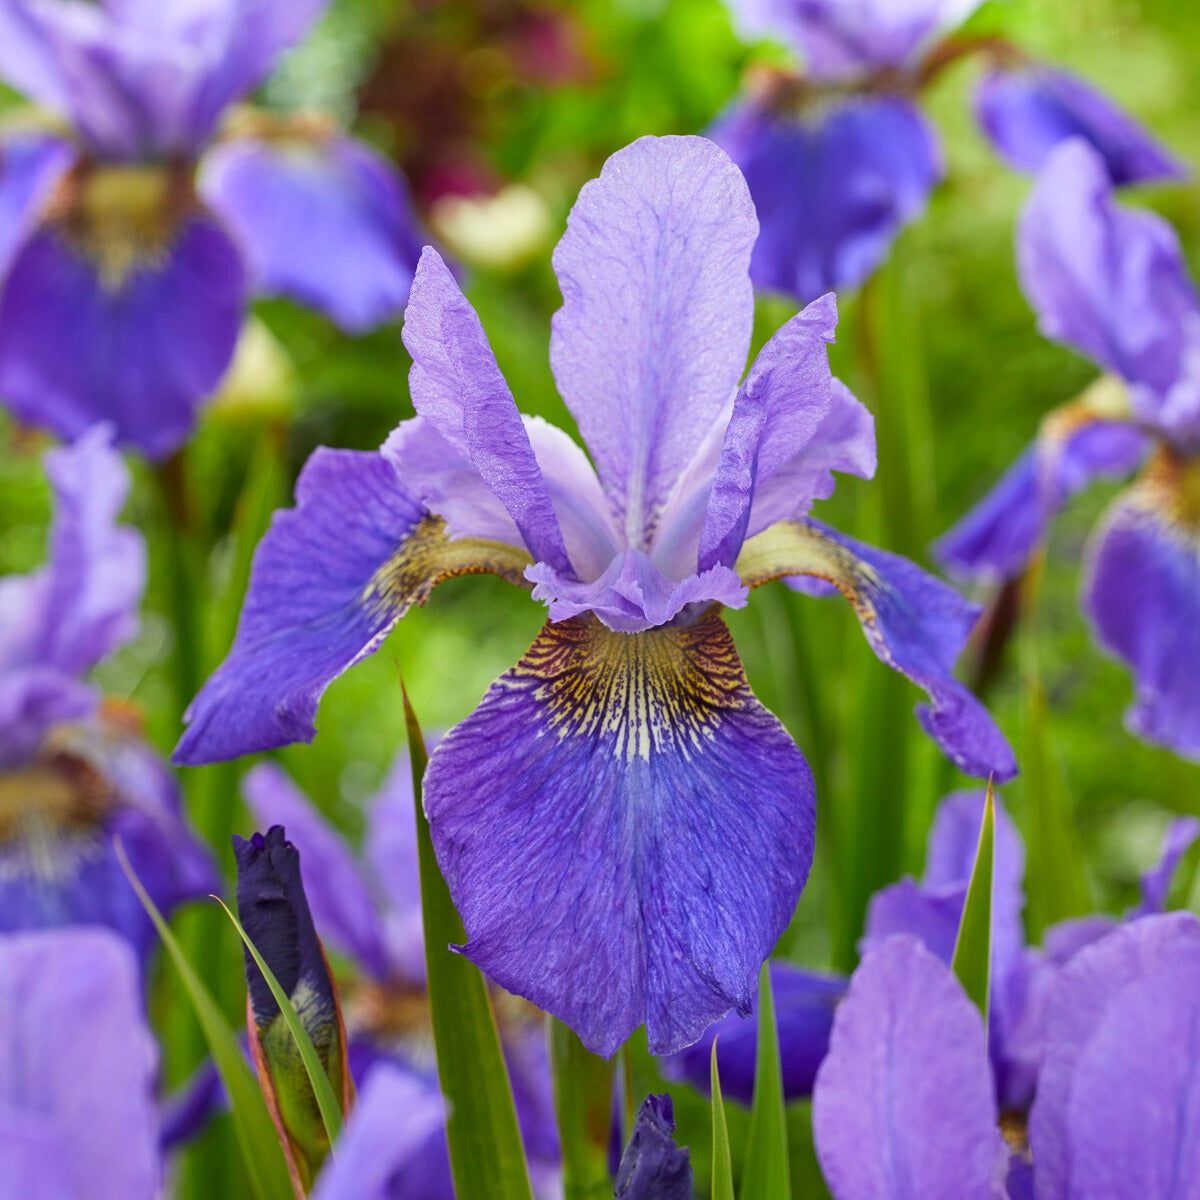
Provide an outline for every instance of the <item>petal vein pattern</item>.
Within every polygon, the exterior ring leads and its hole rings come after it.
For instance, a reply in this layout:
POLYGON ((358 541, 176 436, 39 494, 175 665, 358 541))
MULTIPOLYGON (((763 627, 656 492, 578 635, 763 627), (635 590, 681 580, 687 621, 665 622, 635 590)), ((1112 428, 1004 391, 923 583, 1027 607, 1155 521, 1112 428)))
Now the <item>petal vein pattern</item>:
POLYGON ((732 1007, 748 1012, 758 967, 786 926, 808 873, 813 851, 814 795, 810 769, 785 729, 753 696, 724 622, 711 614, 696 624, 621 635, 587 616, 545 626, 523 659, 493 685, 476 711, 447 735, 432 756, 423 795, 439 860, 469 936, 463 952, 496 980, 569 1023, 593 1052, 609 1055, 644 1021, 653 1053, 668 1053, 683 1047, 732 1007))
POLYGON ((401 487, 393 462, 377 452, 334 451, 321 447, 308 462, 296 486, 297 508, 277 513, 255 556, 248 595, 230 655, 204 686, 184 716, 190 724, 175 753, 176 762, 198 764, 312 738, 318 699, 331 680, 374 650, 410 606, 423 603, 437 583, 453 575, 490 572, 519 584, 530 558, 523 550, 501 543, 468 538, 449 540, 444 521, 426 510, 401 487))
POLYGON ((565 302, 552 321, 550 357, 558 388, 580 427, 629 548, 647 551, 659 517, 677 479, 735 389, 748 349, 754 309, 748 262, 759 226, 742 174, 714 144, 699 138, 642 138, 609 160, 600 177, 582 188, 553 259, 565 302))

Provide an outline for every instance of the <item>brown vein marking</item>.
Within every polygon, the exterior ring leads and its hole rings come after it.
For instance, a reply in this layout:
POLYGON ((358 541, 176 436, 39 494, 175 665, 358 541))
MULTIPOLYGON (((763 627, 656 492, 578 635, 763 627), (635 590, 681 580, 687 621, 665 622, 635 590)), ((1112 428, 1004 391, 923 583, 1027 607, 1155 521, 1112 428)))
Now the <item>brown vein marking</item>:
POLYGON ((1187 456, 1163 443, 1150 458, 1128 494, 1129 500, 1135 507, 1154 512, 1167 520, 1177 531, 1193 541, 1200 537, 1200 458, 1187 456))
POLYGON ((57 185, 45 207, 45 220, 74 250, 94 263, 103 287, 111 291, 119 290, 137 267, 160 265, 186 220, 202 208, 195 191, 191 169, 180 165, 101 165, 86 160, 72 168, 57 185))
POLYGON ((27 766, 0 775, 0 844, 10 841, 35 828, 69 832, 91 830, 102 822, 116 800, 111 785, 92 765, 79 756, 63 751, 48 751, 27 766))
POLYGON ((491 573, 519 586, 530 587, 524 577, 524 568, 533 561, 527 552, 504 543, 476 538, 449 539, 446 535, 444 518, 428 514, 419 521, 390 558, 376 570, 361 594, 360 600, 365 606, 384 609, 392 616, 399 617, 413 605, 423 605, 436 585, 446 579, 461 575, 491 573))
POLYGON ((712 613, 694 625, 653 629, 638 633, 617 633, 588 615, 546 625, 508 678, 512 687, 530 692, 534 700, 547 709, 549 729, 559 735, 612 739, 614 754, 630 761, 668 750, 688 756, 708 739, 726 711, 743 708, 754 700, 729 631, 720 617, 712 613))

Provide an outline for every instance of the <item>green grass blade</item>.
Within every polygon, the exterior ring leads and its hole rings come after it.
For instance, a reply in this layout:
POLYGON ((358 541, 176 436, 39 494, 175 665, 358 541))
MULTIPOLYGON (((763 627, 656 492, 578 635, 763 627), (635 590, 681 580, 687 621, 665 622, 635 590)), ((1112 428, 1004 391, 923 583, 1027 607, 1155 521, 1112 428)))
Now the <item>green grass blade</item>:
POLYGON ((712 1200, 734 1200, 733 1174, 729 1139, 719 1078, 715 1038, 712 1048, 710 1072, 712 1116, 712 1200))
POLYGON ((428 991, 440 1085, 448 1102, 447 1139, 457 1200, 533 1200, 507 1071, 484 977, 468 959, 450 952, 449 945, 465 942, 465 932, 437 863, 421 798, 421 786, 427 759, 423 737, 405 691, 403 698, 414 786, 428 991))
POLYGON ((768 964, 764 963, 760 974, 755 1079, 740 1200, 790 1200, 791 1195, 785 1107, 780 1056, 768 964))
POLYGON ((555 1108, 562 1154, 564 1200, 610 1200, 613 1186, 608 1171, 608 1142, 612 1117, 612 1103, 616 1058, 604 1059, 589 1052, 571 1029, 552 1016, 547 1023, 555 1108))
POLYGON ((244 1057, 236 1036, 186 957, 173 934, 133 871, 118 838, 116 845, 118 859, 137 896, 156 927, 166 950, 180 975, 229 1098, 235 1131, 256 1200, 295 1200, 291 1179, 277 1133, 256 1079, 244 1057))
POLYGON ((308 1033, 305 1029, 291 1000, 246 932, 239 919, 219 897, 213 896, 235 928, 262 974, 277 1004, 299 1052, 315 1097, 332 1155, 334 1151, 334 1145, 342 1127, 342 1112, 327 1073, 308 1033))
POLYGON ((991 916, 995 820, 992 788, 989 781, 974 865, 968 887, 952 960, 952 967, 967 994, 980 1009, 986 1028, 989 1000, 991 933, 991 916))

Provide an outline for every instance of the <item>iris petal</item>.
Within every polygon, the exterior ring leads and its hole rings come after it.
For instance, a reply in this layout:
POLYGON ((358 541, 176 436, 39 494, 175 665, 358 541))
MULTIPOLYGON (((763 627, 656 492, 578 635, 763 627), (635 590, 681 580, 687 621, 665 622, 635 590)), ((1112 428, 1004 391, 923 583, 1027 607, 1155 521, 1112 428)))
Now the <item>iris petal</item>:
POLYGON ((1085 572, 1084 604, 1101 644, 1131 667, 1136 687, 1136 700, 1125 716, 1129 728, 1140 737, 1167 746, 1188 757, 1200 758, 1200 565, 1200 520, 1194 506, 1198 482, 1196 465, 1163 448, 1139 481, 1117 498, 1093 534, 1085 572))
POLYGON ((432 756, 423 792, 438 858, 468 933, 464 953, 500 983, 570 1023, 591 1050, 608 1056, 644 1021, 653 1053, 669 1053, 687 1044, 732 1007, 748 1010, 759 966, 787 924, 812 862, 814 801, 811 773, 791 737, 749 690, 728 631, 716 615, 691 625, 617 635, 589 617, 546 626, 522 660, 493 685, 475 712, 443 739, 432 756))
POLYGON ((811 520, 778 523, 746 543, 736 565, 743 582, 752 587, 782 576, 814 576, 835 586, 854 607, 870 647, 880 660, 922 687, 934 703, 917 707, 918 720, 951 760, 965 772, 1002 781, 1016 774, 1016 763, 1008 743, 978 699, 952 675, 953 664, 978 616, 978 609, 966 602, 950 587, 899 556, 870 547, 811 520))
POLYGON ((814 1139, 826 1182, 837 1200, 895 1200, 918 1196, 926 1200, 989 1200, 996 1195, 992 1185, 1003 1155, 981 1017, 947 967, 911 938, 896 936, 866 956, 851 980, 849 991, 835 1018, 830 1049, 816 1078, 813 1113, 814 1139))
POLYGON ((711 424, 735 390, 749 346, 754 300, 747 268, 758 225, 744 179, 722 151, 700 138, 643 138, 611 156, 598 179, 583 186, 553 260, 565 302, 552 322, 550 358, 557 384, 592 455, 627 546, 645 551, 671 490, 711 424))
POLYGON ((429 514, 402 488, 393 462, 380 453, 317 449, 296 483, 297 508, 277 513, 255 556, 249 589, 230 655, 203 687, 184 716, 190 724, 176 751, 176 761, 191 764, 218 760, 314 737, 317 703, 326 686, 343 671, 374 650, 410 605, 423 603, 436 583, 455 574, 492 572, 519 584, 529 555, 513 546, 470 539, 448 540, 442 520, 429 514))

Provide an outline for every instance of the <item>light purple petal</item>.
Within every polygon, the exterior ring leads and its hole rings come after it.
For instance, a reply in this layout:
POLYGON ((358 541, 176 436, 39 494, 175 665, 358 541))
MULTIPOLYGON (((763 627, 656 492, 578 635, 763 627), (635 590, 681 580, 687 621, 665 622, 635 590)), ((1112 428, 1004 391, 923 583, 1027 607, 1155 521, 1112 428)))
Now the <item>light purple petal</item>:
POLYGON ((934 545, 934 554, 953 572, 964 577, 998 581, 1019 575, 1044 538, 1050 520, 1072 496, 1098 478, 1121 478, 1144 458, 1149 440, 1144 432, 1126 421, 1085 418, 1067 425, 1047 423, 1038 439, 1026 449, 981 501, 934 545))
POLYGON ((366 971, 382 980, 388 973, 379 914, 359 868, 345 842, 282 770, 270 762, 257 764, 243 779, 242 791, 258 828, 283 825, 288 839, 299 850, 304 890, 318 936, 333 947, 355 958, 366 971))
MULTIPOLYGON (((836 299, 830 294, 809 305, 779 330, 757 356, 737 394, 726 430, 699 540, 698 571, 704 571, 716 565, 732 566, 748 533, 751 512, 760 482, 765 485, 788 461, 806 450, 832 405, 832 386, 826 345, 834 339, 837 320, 836 299)), ((795 495, 795 508, 802 508, 808 497, 795 495)), ((785 516, 804 515, 793 511, 785 516)))
POLYGON ((1188 174, 1182 164, 1153 139, 1147 130, 1100 92, 1075 75, 1039 63, 1014 69, 991 69, 981 77, 973 100, 977 118, 998 154, 1017 170, 1036 172, 1054 148, 1071 137, 1083 137, 1102 158, 1114 185, 1161 179, 1182 179, 1188 174))
MULTIPOLYGON (((73 152, 69 144, 61 139, 34 132, 13 131, 0 138, 0 277, 6 271, 12 255, 21 241, 34 225, 42 204, 71 162, 73 152)), ((3 38, 3 17, 0 15, 0 42, 3 38)))
POLYGON ((91 692, 76 681, 114 646, 132 635, 145 578, 145 546, 138 531, 116 524, 128 492, 130 477, 111 445, 111 427, 94 427, 73 445, 48 452, 45 466, 56 497, 47 566, 29 575, 0 580, 0 736, 4 748, 0 755, 12 762, 30 752, 53 722, 82 716, 93 707, 91 692))
POLYGON ((980 612, 947 585, 901 557, 866 545, 812 520, 778 523, 747 542, 736 565, 743 582, 751 586, 782 576, 815 576, 834 584, 854 608, 871 649, 882 662, 910 678, 927 692, 933 705, 919 705, 916 712, 921 725, 954 763, 969 774, 994 777, 998 783, 1014 776, 1017 767, 1010 747, 980 701, 952 675, 953 664, 980 612))
POLYGON ((628 633, 639 632, 666 624, 690 606, 698 606, 714 602, 736 609, 745 605, 748 591, 732 568, 719 565, 679 581, 667 578, 646 554, 636 550, 628 550, 615 559, 605 573, 588 584, 565 578, 542 563, 527 568, 526 578, 535 584, 533 598, 547 603, 550 621, 563 621, 590 611, 610 629, 628 633))
POLYGON ((197 695, 184 717, 190 724, 176 751, 176 761, 194 765, 314 737, 313 721, 321 693, 336 676, 376 649, 393 625, 413 603, 422 603, 437 582, 452 574, 491 571, 518 583, 529 557, 513 549, 445 539, 440 520, 429 515, 406 492, 390 459, 379 453, 317 449, 296 483, 296 508, 277 512, 255 555, 248 592, 231 653, 197 695))
POLYGON ((405 316, 403 340, 413 359, 409 382, 416 411, 473 467, 510 514, 533 558, 563 572, 572 570, 550 496, 523 423, 476 314, 436 251, 427 246, 421 256, 405 316))
MULTIPOLYGON (((1183 372, 1190 327, 1197 322, 1200 308, 1173 228, 1153 212, 1125 210, 1112 202, 1112 185, 1102 160, 1085 142, 1074 138, 1048 155, 1021 218, 1018 235, 1018 262, 1022 286, 1039 317, 1039 328, 1047 337, 1065 342, 1133 384, 1143 385, 1153 396, 1164 397, 1183 372)), ((1153 402, 1146 399, 1144 417, 1153 419, 1153 402)))
POLYGON ((966 883, 933 889, 906 877, 876 892, 869 901, 863 936, 858 945, 859 953, 865 955, 897 934, 908 934, 919 939, 926 949, 947 964, 951 962, 966 893, 966 883))
POLYGON ((1128 665, 1134 677, 1137 698, 1125 717, 1130 730, 1146 740, 1169 746, 1181 755, 1200 759, 1200 532, 1188 512, 1182 479, 1168 451, 1164 451, 1141 480, 1116 499, 1095 531, 1086 562, 1083 602, 1097 637, 1105 648, 1128 665))
POLYGON ((962 23, 979 5, 981 0, 727 0, 739 25, 750 36, 774 35, 785 39, 804 55, 806 74, 818 79, 836 79, 866 73, 877 67, 907 67, 925 42, 938 31, 962 23))
POLYGON ((1029 1125, 1038 1200, 1145 1200, 1190 1200, 1196 1196, 1200 1172, 1200 1077, 1194 1068, 1200 1051, 1200 927, 1192 913, 1147 917, 1127 925, 1076 955, 1060 974, 1046 1015, 1046 1051, 1029 1125))
POLYGON ((948 968, 913 939, 897 937, 867 955, 855 973, 834 1022, 830 1049, 817 1075, 813 1104, 814 1141, 825 1179, 836 1200, 993 1200, 1001 1152, 982 1019, 948 968))
POLYGON ((1147 915, 1165 910, 1173 878, 1181 860, 1200 835, 1200 821, 1193 817, 1181 817, 1173 820, 1168 827, 1159 863, 1141 876, 1142 902, 1132 911, 1134 916, 1147 915))
POLYGON ((219 381, 232 356, 242 317, 244 284, 240 258, 226 234, 205 214, 187 216, 157 257, 143 258, 116 277, 109 275, 101 257, 109 251, 101 242, 80 250, 56 226, 45 226, 17 252, 0 296, 0 393, 18 416, 71 440, 102 419, 114 423, 119 441, 135 445, 151 457, 163 457, 185 440, 195 421, 198 407, 219 381))
POLYGON ((402 978, 420 984, 425 980, 424 940, 411 763, 406 753, 400 753, 395 760, 368 810, 363 853, 373 880, 388 902, 384 917, 385 952, 390 969, 402 978))
POLYGON ((301 36, 323 4, 321 0, 209 0, 155 5, 145 0, 113 0, 103 5, 5 0, 0 3, 0 40, 8 51, 0 67, 5 78, 38 101, 69 119, 100 157, 133 161, 195 152, 211 134, 224 107, 263 78, 281 52, 301 36))
POLYGON ((756 101, 732 109, 713 127, 712 136, 729 153, 746 178, 762 228, 751 260, 751 275, 756 287, 781 291, 806 301, 862 283, 885 257, 900 228, 923 213, 929 194, 944 172, 936 134, 918 109, 906 99, 890 96, 857 96, 833 102, 829 109, 804 118, 777 113, 756 101))
MULTIPOLYGON (((777 959, 770 962, 771 984, 775 1008, 785 1101, 810 1097, 816 1072, 827 1051, 836 1007, 845 993, 848 981, 844 976, 808 971, 777 959)), ((749 1107, 753 1096, 757 1041, 757 1023, 754 1011, 745 1016, 731 1013, 710 1027, 697 1042, 660 1063, 667 1078, 684 1079, 705 1092, 709 1091, 711 1049, 716 1039, 721 1089, 725 1100, 732 1098, 749 1107)))
POLYGON ((745 363, 753 316, 752 291, 747 269, 758 225, 743 177, 720 149, 703 138, 643 138, 611 156, 599 177, 582 188, 553 261, 565 302, 552 321, 550 357, 556 381, 596 465, 626 546, 647 551, 670 492, 714 420, 732 396, 745 363))
POLYGON ((757 970, 788 922, 807 875, 813 848, 813 794, 809 767, 780 723, 758 703, 746 683, 731 638, 718 616, 700 622, 632 635, 614 634, 592 620, 547 624, 523 659, 492 686, 475 712, 442 739, 431 759, 423 791, 436 851, 469 938, 463 952, 498 982, 569 1023, 592 1051, 608 1056, 644 1021, 652 1053, 670 1053, 689 1043, 732 1007, 749 1010, 757 970))
POLYGON ((61 1170, 49 1175, 69 1182, 68 1195, 107 1200, 153 1200, 160 1192, 161 1170, 158 1158, 158 1118, 152 1095, 158 1054, 144 1018, 137 965, 130 950, 108 931, 79 929, 14 935, 0 939, 0 1106, 37 1118, 47 1132, 61 1170))
POLYGON ((323 310, 347 331, 362 332, 400 313, 407 301, 423 237, 404 184, 394 167, 367 146, 349 138, 335 136, 324 140, 230 141, 206 156, 200 186, 206 199, 233 233, 247 257, 252 283, 260 293, 287 295, 323 310))
POLYGON ((336 1146, 335 1156, 328 1160, 313 1191, 313 1200, 394 1200, 393 1176, 445 1122, 445 1108, 439 1091, 415 1075, 382 1062, 372 1070, 336 1146))

